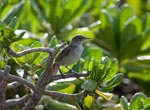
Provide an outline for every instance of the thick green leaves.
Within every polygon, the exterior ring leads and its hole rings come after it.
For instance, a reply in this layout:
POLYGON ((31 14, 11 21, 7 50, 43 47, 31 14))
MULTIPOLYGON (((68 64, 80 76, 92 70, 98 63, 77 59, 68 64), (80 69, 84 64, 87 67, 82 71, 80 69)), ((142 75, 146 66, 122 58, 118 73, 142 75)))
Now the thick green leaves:
POLYGON ((120 101, 121 106, 123 110, 128 110, 128 102, 126 98, 127 97, 121 96, 120 101))
POLYGON ((143 107, 144 103, 143 105, 145 98, 146 100, 146 96, 145 95, 141 93, 136 93, 138 94, 135 94, 132 98, 130 102, 130 107, 129 105, 130 110, 138 110, 143 109, 143 107))
POLYGON ((149 110, 150 108, 150 98, 148 98, 142 93, 136 93, 131 99, 129 103, 126 98, 127 97, 122 96, 120 99, 121 108, 124 110, 149 110))
MULTIPOLYGON (((0 30, 3 30, 5 28, 6 24, 2 21, 0 19, 0 30)), ((1 34, 0 33, 0 35, 1 35, 1 34)))
POLYGON ((21 32, 14 40, 14 42, 20 40, 21 40, 25 33, 26 32, 21 32))
POLYGON ((55 35, 54 34, 50 40, 49 48, 50 46, 50 48, 54 48, 58 43, 58 41, 55 35))
POLYGON ((69 22, 73 19, 80 15, 81 15, 81 13, 85 11, 88 5, 88 2, 90 1, 84 0, 79 0, 73 1, 75 0, 64 1, 66 2, 59 0, 51 0, 49 3, 50 17, 50 21, 52 25, 52 27, 55 31, 59 30, 69 22), (62 9, 63 7, 63 11, 62 9))
POLYGON ((143 109, 146 110, 150 110, 150 104, 149 104, 143 109))
POLYGON ((111 63, 111 59, 110 61, 109 57, 106 56, 104 60, 103 59, 102 64, 104 65, 104 69, 103 70, 105 74, 108 69, 109 67, 110 69, 111 63))
POLYGON ((94 80, 88 79, 90 80, 86 80, 81 86, 81 88, 90 92, 93 92, 97 87, 97 82, 94 80))
POLYGON ((15 29, 17 21, 17 17, 16 17, 12 18, 12 20, 10 21, 10 25, 9 25, 11 29, 15 29))
POLYGON ((119 18, 120 24, 119 22, 120 26, 120 30, 123 31, 124 27, 126 24, 127 20, 129 20, 129 18, 135 15, 135 13, 133 9, 129 6, 128 5, 124 5, 122 8, 119 18))
POLYGON ((21 1, 21 2, 17 4, 12 8, 11 9, 8 13, 6 13, 8 14, 3 17, 3 21, 7 24, 9 24, 11 22, 12 18, 14 18, 16 15, 17 17, 20 16, 21 13, 24 6, 24 1, 21 1))
POLYGON ((119 73, 121 74, 116 74, 118 71, 118 66, 117 68, 118 64, 116 60, 115 60, 112 62, 109 57, 105 57, 102 61, 98 61, 93 59, 94 60, 89 60, 85 62, 85 66, 87 66, 87 67, 90 72, 90 77, 86 80, 85 81, 82 85, 81 88, 88 91, 92 92, 93 91, 98 87, 99 87, 104 91, 109 91, 113 89, 115 87, 121 82, 123 78, 123 74, 119 73))
POLYGON ((92 106, 93 100, 93 96, 87 95, 84 99, 84 105, 88 108, 90 108, 92 106))
POLYGON ((120 73, 120 74, 115 75, 114 77, 107 82, 106 83, 106 87, 102 88, 107 91, 108 90, 110 90, 117 86, 119 83, 120 85, 120 81, 121 82, 123 78, 123 74, 120 73))
POLYGON ((6 47, 10 45, 11 45, 11 43, 15 41, 16 36, 14 31, 10 28, 8 27, 6 27, 0 30, 0 35, 1 39, 0 37, 0 42, 2 46, 2 47, 6 47))

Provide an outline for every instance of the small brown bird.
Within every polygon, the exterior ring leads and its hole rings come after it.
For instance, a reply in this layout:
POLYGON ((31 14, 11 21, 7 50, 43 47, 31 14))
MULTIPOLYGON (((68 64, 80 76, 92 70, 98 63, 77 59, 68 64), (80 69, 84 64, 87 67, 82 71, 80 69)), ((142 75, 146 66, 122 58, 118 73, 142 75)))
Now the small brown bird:
POLYGON ((85 41, 90 38, 87 38, 81 35, 78 35, 74 37, 73 38, 69 45, 60 52, 60 53, 56 58, 54 65, 54 73, 57 73, 58 69, 62 75, 62 73, 60 67, 61 66, 66 66, 66 69, 67 67, 70 71, 71 70, 71 72, 76 73, 78 73, 74 71, 68 68, 67 66, 71 65, 77 62, 79 59, 82 53, 83 49, 83 45, 84 41, 85 41))

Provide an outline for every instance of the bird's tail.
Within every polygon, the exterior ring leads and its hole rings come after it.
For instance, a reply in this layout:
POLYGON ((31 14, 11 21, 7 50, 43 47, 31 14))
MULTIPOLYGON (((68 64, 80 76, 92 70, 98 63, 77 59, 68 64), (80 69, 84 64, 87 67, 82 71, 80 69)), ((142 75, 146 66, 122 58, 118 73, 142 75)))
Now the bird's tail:
POLYGON ((58 72, 59 68, 59 64, 55 63, 53 65, 53 75, 56 75, 58 72))

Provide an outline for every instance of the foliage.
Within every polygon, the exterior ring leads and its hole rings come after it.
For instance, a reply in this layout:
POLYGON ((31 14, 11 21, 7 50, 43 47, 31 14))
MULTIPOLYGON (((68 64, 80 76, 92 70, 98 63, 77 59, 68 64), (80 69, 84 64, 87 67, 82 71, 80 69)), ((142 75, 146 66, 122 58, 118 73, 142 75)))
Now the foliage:
POLYGON ((136 93, 131 99, 129 103, 126 98, 123 96, 120 98, 120 101, 122 109, 129 110, 139 110, 143 109, 146 110, 150 109, 149 106, 150 108, 150 98, 146 97, 143 93, 136 93))
MULTIPOLYGON (((148 96, 150 94, 147 85, 149 85, 150 79, 150 61, 149 57, 150 53, 150 12, 150 4, 149 0, 126 0, 126 3, 123 3, 123 0, 2 0, 0 6, 0 69, 3 69, 7 65, 12 65, 11 73, 17 75, 27 74, 27 78, 34 83, 33 76, 39 76, 45 67, 45 59, 48 54, 42 53, 32 53, 19 58, 15 58, 7 54, 6 49, 9 45, 14 50, 18 52, 29 48, 40 47, 49 47, 53 49, 57 47, 57 45, 60 41, 69 40, 76 34, 82 34, 91 38, 92 38, 91 42, 84 45, 85 48, 80 60, 74 65, 69 66, 74 70, 80 72, 91 71, 90 77, 81 80, 77 79, 69 81, 57 82, 55 85, 48 87, 50 90, 59 91, 66 93, 75 93, 80 91, 83 89, 89 92, 95 92, 96 89, 106 92, 110 92, 119 84, 122 79, 122 74, 115 74, 119 72, 126 74, 128 77, 133 78, 141 84, 148 96), (104 56, 110 56, 108 57, 102 57, 104 56)), ((148 101, 149 99, 145 95, 140 93, 141 94, 135 94, 132 98, 129 106, 127 99, 122 96, 120 102, 123 109, 149 109, 148 101), (142 97, 142 101, 138 100, 142 97)), ((95 97, 88 94, 83 103, 84 103, 87 108, 94 107, 96 108, 94 104, 95 97)), ((62 68, 63 72, 68 72, 66 69, 62 68)), ((102 108, 100 104, 98 109, 102 108)))

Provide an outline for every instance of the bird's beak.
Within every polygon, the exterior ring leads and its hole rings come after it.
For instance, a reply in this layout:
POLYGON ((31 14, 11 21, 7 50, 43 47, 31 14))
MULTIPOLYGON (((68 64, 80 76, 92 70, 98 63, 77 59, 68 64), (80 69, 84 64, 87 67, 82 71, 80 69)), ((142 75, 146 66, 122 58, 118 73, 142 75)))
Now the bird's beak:
POLYGON ((92 39, 91 38, 87 38, 86 36, 87 41, 88 39, 92 39))
POLYGON ((91 39, 92 38, 85 37, 85 39, 86 41, 91 39))
POLYGON ((86 42, 92 38, 85 37, 84 41, 82 42, 86 42))

